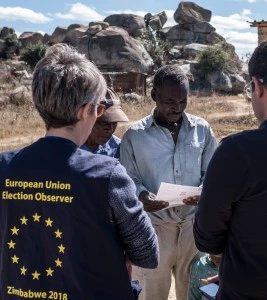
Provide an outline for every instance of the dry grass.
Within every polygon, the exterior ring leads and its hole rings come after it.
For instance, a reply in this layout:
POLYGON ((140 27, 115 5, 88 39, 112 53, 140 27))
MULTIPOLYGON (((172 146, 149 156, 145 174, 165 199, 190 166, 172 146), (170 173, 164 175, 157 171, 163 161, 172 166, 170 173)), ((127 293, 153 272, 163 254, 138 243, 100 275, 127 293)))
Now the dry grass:
POLYGON ((21 147, 28 144, 32 142, 44 134, 44 126, 42 121, 38 114, 33 105, 28 103, 23 106, 18 106, 9 104, 1 107, 0 112, 1 116, 0 121, 0 151, 4 151, 10 149, 21 147))
MULTIPOLYGON (((189 113, 200 116, 208 121, 212 127, 219 142, 219 140, 229 134, 238 132, 243 130, 255 128, 257 127, 257 123, 252 111, 251 105, 246 102, 244 98, 237 96, 222 96, 214 94, 212 97, 201 97, 191 96, 189 99, 186 111, 189 113)), ((148 98, 140 104, 132 105, 125 103, 123 104, 123 108, 129 117, 131 122, 139 119, 149 114, 154 106, 154 102, 148 98)), ((129 126, 129 123, 125 124, 121 123, 118 127, 116 133, 120 138, 129 126)))
MULTIPOLYGON (((251 107, 247 105, 244 99, 239 97, 223 97, 215 95, 212 97, 198 97, 194 96, 190 97, 187 109, 188 112, 205 118, 211 125, 218 140, 227 135, 236 132, 247 129, 256 128, 257 124, 252 112, 251 107)), ((39 137, 43 136, 45 131, 43 123, 41 119, 31 103, 28 102, 24 105, 18 106, 7 103, 0 107, 0 151, 11 149, 19 148, 31 143, 39 137)), ((154 106, 154 103, 151 99, 147 98, 138 104, 123 103, 123 108, 131 121, 128 123, 120 123, 115 134, 121 137, 128 127, 130 123, 143 117, 149 114, 154 106)))

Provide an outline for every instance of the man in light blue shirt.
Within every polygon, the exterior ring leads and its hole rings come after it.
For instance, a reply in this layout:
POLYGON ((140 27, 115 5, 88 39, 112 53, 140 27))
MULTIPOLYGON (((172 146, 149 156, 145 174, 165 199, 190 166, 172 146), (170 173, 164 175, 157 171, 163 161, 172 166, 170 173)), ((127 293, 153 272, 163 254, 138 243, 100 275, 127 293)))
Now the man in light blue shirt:
MULTIPOLYGON (((133 268, 133 278, 139 280, 143 288, 140 300, 167 300, 171 283, 171 273, 175 278, 176 296, 178 300, 187 300, 187 294, 191 262, 198 252, 195 246, 192 229, 193 220, 196 208, 191 205, 184 205, 168 209, 168 203, 162 199, 162 201, 154 201, 161 182, 193 186, 201 185, 209 162, 217 144, 213 133, 208 123, 203 119, 185 112, 189 89, 188 79, 178 65, 167 65, 158 70, 154 78, 153 88, 151 94, 156 106, 150 115, 132 125, 125 134, 122 140, 120 160, 135 183, 139 200, 143 202, 145 210, 148 212, 158 236, 160 248, 160 264, 156 270, 148 271, 137 267, 133 268)), ((198 196, 193 199, 188 199, 187 203, 197 204, 198 196)))
POLYGON ((106 97, 105 97, 108 104, 108 107, 104 114, 96 120, 95 124, 86 142, 80 147, 83 149, 91 152, 95 154, 101 154, 105 155, 119 159, 120 153, 120 145, 121 141, 114 133, 117 127, 117 122, 125 122, 130 121, 122 109, 119 97, 115 91, 110 88, 107 89, 106 97))

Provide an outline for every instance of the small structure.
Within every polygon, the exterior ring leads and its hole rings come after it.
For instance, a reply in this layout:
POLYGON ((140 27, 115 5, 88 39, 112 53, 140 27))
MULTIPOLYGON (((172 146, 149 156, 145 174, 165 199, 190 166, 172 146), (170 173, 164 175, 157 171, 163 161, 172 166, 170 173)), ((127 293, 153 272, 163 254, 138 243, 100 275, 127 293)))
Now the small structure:
POLYGON ((112 87, 116 92, 128 93, 132 93, 132 92, 145 96, 146 94, 146 82, 147 74, 143 73, 127 72, 106 72, 102 71, 103 76, 106 80, 108 86, 112 87))
POLYGON ((267 40, 267 21, 261 20, 263 21, 258 21, 254 20, 253 22, 246 21, 249 23, 250 23, 250 27, 257 27, 258 29, 258 44, 260 44, 262 42, 267 40))

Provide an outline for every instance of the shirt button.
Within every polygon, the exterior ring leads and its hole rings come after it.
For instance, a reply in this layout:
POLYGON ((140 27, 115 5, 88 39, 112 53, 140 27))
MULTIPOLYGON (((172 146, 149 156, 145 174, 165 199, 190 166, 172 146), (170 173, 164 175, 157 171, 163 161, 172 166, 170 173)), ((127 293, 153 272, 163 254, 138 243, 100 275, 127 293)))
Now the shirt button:
POLYGON ((176 170, 176 173, 178 173, 178 170, 176 170))

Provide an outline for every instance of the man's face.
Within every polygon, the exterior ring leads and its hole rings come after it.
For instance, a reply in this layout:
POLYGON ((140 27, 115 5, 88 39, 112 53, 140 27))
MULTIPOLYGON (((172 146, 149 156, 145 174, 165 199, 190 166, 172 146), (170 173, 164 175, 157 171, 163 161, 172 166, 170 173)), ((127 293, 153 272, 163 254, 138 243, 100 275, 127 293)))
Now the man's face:
POLYGON ((185 86, 180 86, 176 83, 172 81, 165 81, 161 89, 156 92, 154 99, 156 103, 157 117, 160 121, 167 123, 175 123, 180 120, 182 113, 185 109, 187 105, 188 92, 185 86))
POLYGON ((100 119, 97 119, 93 128, 90 135, 90 140, 94 141, 94 143, 100 145, 100 144, 104 144, 110 139, 112 135, 115 131, 117 126, 117 122, 109 122, 101 121, 101 117, 100 119))
MULTIPOLYGON (((265 97, 259 96, 261 94, 261 90, 264 91, 266 91, 263 83, 263 79, 259 78, 253 77, 253 81, 251 83, 251 101, 253 110, 256 117, 260 125, 266 118, 265 115, 265 107, 264 102, 262 100, 264 97, 265 100, 266 96, 265 97), (258 92, 256 92, 256 90, 257 88, 258 92)), ((263 96, 264 95, 266 95, 266 92, 264 92, 263 96)))

